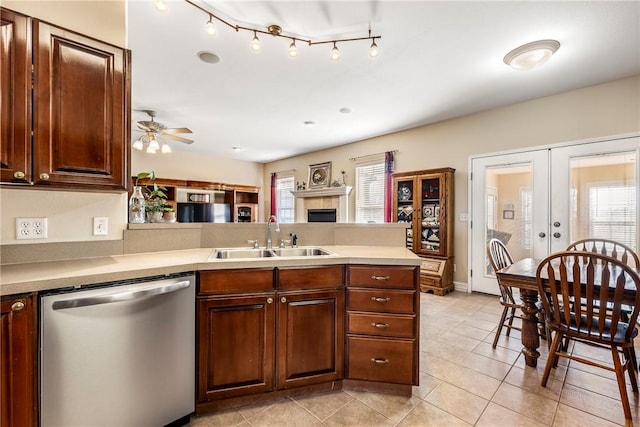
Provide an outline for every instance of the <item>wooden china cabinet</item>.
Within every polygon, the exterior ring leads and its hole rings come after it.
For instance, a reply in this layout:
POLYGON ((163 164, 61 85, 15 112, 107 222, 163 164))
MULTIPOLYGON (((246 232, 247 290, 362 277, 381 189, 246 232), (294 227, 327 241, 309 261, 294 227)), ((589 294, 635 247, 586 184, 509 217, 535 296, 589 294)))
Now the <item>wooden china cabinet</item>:
POLYGON ((455 168, 439 168, 435 169, 397 173, 393 175, 393 189, 394 193, 393 220, 398 223, 407 223, 407 247, 424 259, 421 266, 420 287, 422 291, 431 291, 438 295, 443 295, 453 290, 453 249, 454 203, 454 178, 455 168))

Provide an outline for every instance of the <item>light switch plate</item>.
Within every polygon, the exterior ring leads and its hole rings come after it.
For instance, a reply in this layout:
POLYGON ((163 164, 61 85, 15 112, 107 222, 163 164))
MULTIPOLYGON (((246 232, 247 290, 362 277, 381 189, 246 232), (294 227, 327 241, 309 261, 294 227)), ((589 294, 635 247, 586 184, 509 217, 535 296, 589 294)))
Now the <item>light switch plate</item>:
POLYGON ((93 234, 94 236, 101 235, 108 235, 108 217, 94 217, 93 220, 93 234))
POLYGON ((459 216, 459 221, 462 222, 468 222, 468 214, 466 213, 461 213, 459 216))

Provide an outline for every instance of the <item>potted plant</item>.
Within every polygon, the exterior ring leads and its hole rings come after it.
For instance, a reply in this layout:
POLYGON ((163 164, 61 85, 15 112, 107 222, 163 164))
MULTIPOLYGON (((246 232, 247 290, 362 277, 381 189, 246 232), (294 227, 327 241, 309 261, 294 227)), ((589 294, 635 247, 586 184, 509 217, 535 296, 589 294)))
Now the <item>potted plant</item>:
MULTIPOLYGON (((147 201, 147 211, 149 214, 149 220, 154 223, 163 222, 163 215, 167 206, 168 208, 167 202, 166 188, 155 183, 154 182, 150 190, 147 186, 148 193, 146 197, 147 201)), ((155 180, 155 175, 152 171, 150 180, 155 180)))

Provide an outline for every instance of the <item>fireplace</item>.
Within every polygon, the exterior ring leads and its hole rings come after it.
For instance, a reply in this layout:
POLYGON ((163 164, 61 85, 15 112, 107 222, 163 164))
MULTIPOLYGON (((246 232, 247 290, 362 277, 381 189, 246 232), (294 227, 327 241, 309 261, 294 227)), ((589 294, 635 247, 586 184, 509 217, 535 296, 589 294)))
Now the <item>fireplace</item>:
POLYGON ((307 209, 307 222, 311 223, 312 222, 336 222, 336 209, 307 209))

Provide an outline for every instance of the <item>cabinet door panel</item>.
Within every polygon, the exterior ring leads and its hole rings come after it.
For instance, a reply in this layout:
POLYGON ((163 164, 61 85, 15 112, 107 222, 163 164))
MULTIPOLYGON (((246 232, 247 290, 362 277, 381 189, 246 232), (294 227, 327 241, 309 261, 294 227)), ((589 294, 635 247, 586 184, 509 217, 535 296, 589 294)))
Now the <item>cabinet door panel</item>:
POLYGON ((278 293, 278 382, 277 387, 281 389, 342 379, 343 373, 344 335, 344 290, 339 290, 299 293, 278 293))
POLYGON ((264 294, 241 297, 198 299, 198 340, 199 344, 198 355, 198 402, 264 392, 273 389, 274 381, 274 313, 273 294, 264 294))
POLYGON ((127 119, 130 106, 128 72, 130 52, 102 42, 34 20, 34 94, 37 101, 34 113, 34 181, 38 184, 73 184, 77 186, 87 185, 92 188, 125 189, 127 184, 128 168, 128 147, 130 125, 127 119))
POLYGON ((0 142, 0 182, 26 183, 31 181, 31 116, 30 112, 31 96, 31 50, 30 27, 28 18, 24 16, 2 8, 0 15, 0 142))
POLYGON ((0 391, 1 406, 0 411, 0 426, 4 427, 15 426, 27 426, 36 425, 36 416, 35 377, 36 367, 35 360, 36 356, 35 349, 36 332, 35 328, 35 311, 33 303, 33 295, 23 297, 8 297, 2 299, 0 314, 0 391))

